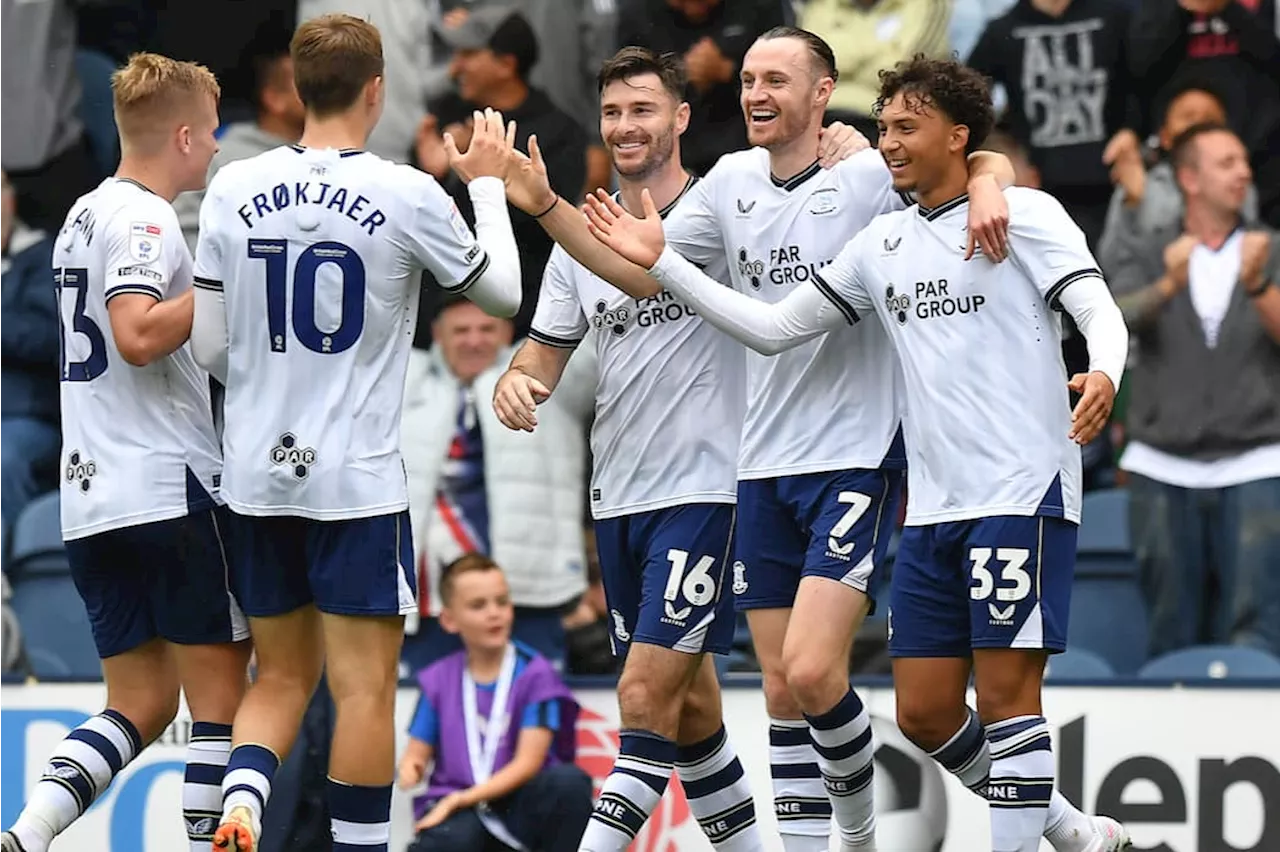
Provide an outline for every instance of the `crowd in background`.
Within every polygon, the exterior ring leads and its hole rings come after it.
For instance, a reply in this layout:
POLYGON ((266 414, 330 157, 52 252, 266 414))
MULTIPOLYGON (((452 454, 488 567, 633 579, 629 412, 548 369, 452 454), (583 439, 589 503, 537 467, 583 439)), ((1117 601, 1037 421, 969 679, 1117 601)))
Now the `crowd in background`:
MULTIPOLYGON (((554 189, 570 199, 611 182, 609 160, 598 134, 595 71, 620 45, 636 44, 681 55, 687 68, 692 119, 681 143, 684 163, 700 174, 746 142, 737 91, 738 65, 757 34, 775 25, 795 22, 830 42, 840 71, 828 118, 852 123, 874 141, 873 103, 878 71, 915 54, 959 55, 992 79, 1003 121, 987 145, 1011 156, 1023 185, 1041 187, 1061 200, 1086 233, 1134 331, 1135 354, 1112 430, 1085 450, 1086 484, 1095 488, 1129 487, 1130 536, 1152 622, 1152 653, 1205 642, 1237 642, 1280 650, 1280 332, 1232 286, 1247 273, 1278 277, 1280 245, 1262 236, 1229 249, 1197 224, 1225 209, 1249 227, 1280 227, 1280 23, 1275 0, 680 0, 269 0, 186 3, 145 0, 3 0, 3 495, 5 541, 28 503, 58 486, 58 306, 50 270, 51 238, 72 202, 112 171, 119 154, 111 110, 110 74, 132 52, 146 49, 209 65, 223 85, 221 147, 211 169, 298 140, 304 115, 292 79, 287 40, 297 22, 333 10, 366 17, 382 29, 386 67, 386 108, 368 149, 434 174, 469 219, 470 198, 448 166, 442 134, 449 131, 465 149, 473 107, 494 107, 519 123, 518 147, 537 133, 554 189), (1202 148, 1178 161, 1174 143, 1191 127, 1222 124, 1236 145, 1211 163, 1202 148)), ((406 669, 415 669, 455 646, 438 626, 434 579, 450 560, 472 551, 489 553, 507 572, 517 610, 516 635, 577 673, 612 672, 605 607, 586 513, 594 366, 584 345, 532 436, 511 434, 498 424, 489 405, 493 386, 530 321, 551 242, 533 218, 511 209, 523 266, 524 306, 513 322, 488 317, 467 302, 442 302, 434 288, 425 290, 406 390, 404 442, 419 563, 420 613, 407 627, 406 669)), ((201 195, 190 192, 175 204, 193 249, 201 195)), ((1067 329, 1063 351, 1072 372, 1084 367, 1083 346, 1067 329)))

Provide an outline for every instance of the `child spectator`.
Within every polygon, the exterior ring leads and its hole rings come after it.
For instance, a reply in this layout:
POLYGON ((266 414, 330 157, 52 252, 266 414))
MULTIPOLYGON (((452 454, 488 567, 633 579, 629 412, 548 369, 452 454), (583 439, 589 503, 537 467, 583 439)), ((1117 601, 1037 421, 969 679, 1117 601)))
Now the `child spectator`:
POLYGON ((508 850, 575 852, 592 808, 592 784, 587 774, 573 764, 578 705, 547 660, 512 639, 513 608, 505 576, 491 559, 471 553, 446 566, 440 580, 442 626, 459 635, 465 648, 426 668, 419 676, 422 695, 410 729, 410 742, 398 770, 401 787, 412 788, 427 778, 427 791, 414 801, 417 836, 408 852, 504 852, 508 850))

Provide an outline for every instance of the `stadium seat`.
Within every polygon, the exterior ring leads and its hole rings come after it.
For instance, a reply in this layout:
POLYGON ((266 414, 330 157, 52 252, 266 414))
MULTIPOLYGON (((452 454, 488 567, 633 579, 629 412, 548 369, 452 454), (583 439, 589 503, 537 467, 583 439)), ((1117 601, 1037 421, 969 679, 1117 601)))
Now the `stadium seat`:
POLYGON ((1122 489, 1105 489, 1084 494, 1078 542, 1077 576, 1120 576, 1137 578, 1137 565, 1133 558, 1129 529, 1128 493, 1122 489))
POLYGON ((1109 576, 1104 571, 1090 572, 1087 563, 1092 557, 1081 555, 1077 567, 1077 574, 1073 585, 1068 636, 1068 646, 1093 653, 1103 658, 1119 675, 1134 675, 1146 660, 1149 641, 1146 605, 1135 577, 1109 576))
POLYGON ((111 77, 116 68, 115 62, 109 57, 95 50, 78 49, 75 56, 75 68, 81 84, 81 99, 79 107, 79 116, 85 128, 86 135, 95 165, 102 177, 114 173, 119 160, 119 144, 113 109, 113 97, 111 87, 111 77))
POLYGON ((1114 677, 1115 673, 1110 664, 1102 657, 1086 649, 1071 647, 1064 653, 1051 656, 1046 667, 1046 680, 1081 679, 1104 679, 1114 677))
POLYGON ((1138 676, 1145 679, 1252 679, 1280 680, 1280 659, 1261 649, 1242 646, 1198 646, 1169 653, 1151 661, 1139 671, 1138 676))
POLYGON ((26 506, 14 524, 8 568, 12 591, 11 606, 20 626, 28 665, 35 676, 98 679, 101 675, 99 662, 84 607, 71 578, 61 534, 59 493, 55 491, 38 497, 26 506))
POLYGON ((24 507, 14 524, 9 543, 8 573, 14 578, 50 574, 68 574, 68 570, 61 532, 59 492, 53 491, 36 498, 24 507))

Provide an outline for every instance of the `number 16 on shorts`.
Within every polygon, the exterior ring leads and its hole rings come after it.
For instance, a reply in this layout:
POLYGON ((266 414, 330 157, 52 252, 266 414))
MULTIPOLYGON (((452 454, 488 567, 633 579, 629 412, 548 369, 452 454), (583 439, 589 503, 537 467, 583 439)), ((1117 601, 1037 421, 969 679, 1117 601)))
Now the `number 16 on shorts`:
POLYGON ((620 655, 631 642, 649 644, 687 653, 726 653, 732 642, 734 616, 732 595, 724 595, 722 586, 732 538, 734 506, 726 504, 690 504, 596 521, 595 528, 606 600, 609 605, 614 653, 620 655))

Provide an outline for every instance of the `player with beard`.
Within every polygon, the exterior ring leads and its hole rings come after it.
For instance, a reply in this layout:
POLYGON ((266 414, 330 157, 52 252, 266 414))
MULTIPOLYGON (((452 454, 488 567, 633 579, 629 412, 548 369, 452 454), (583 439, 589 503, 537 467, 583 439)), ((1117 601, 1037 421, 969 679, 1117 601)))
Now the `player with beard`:
MULTIPOLYGON (((665 293, 634 301, 575 262, 558 246, 547 265, 530 336, 497 386, 494 403, 499 418, 512 429, 535 429, 534 405, 551 394, 573 349, 585 338, 598 355, 597 414, 592 433, 593 460, 592 505, 605 589, 614 622, 614 651, 627 656, 618 691, 623 728, 618 761, 603 790, 581 848, 595 852, 625 849, 661 798, 674 762, 695 815, 715 849, 745 852, 762 849, 750 787, 725 732, 715 667, 705 653, 726 653, 733 637, 733 601, 724 585, 733 538, 737 438, 743 411, 742 349, 665 293)), ((688 125, 684 72, 677 59, 629 46, 606 63, 600 72, 601 130, 619 173, 623 203, 636 203, 646 187, 667 210, 676 207, 696 183, 681 164, 678 138, 688 125)), ((521 177, 509 189, 513 201, 535 214, 545 210, 550 193, 536 142, 531 140, 531 159, 523 158, 521 177)), ((863 143, 846 127, 832 127, 823 140, 833 159, 852 154, 863 143)), ((707 268, 720 280, 728 281, 723 253, 707 268)))
POLYGON ((904 368, 910 481, 906 523, 894 568, 890 640, 899 724, 905 735, 989 802, 994 852, 1037 852, 1043 835, 1059 852, 1116 852, 1131 845, 1123 827, 1110 818, 1084 816, 1055 791, 1051 740, 1040 700, 1046 655, 1064 650, 1081 501, 1081 450, 1106 424, 1128 351, 1126 326, 1080 230, 1051 196, 1021 187, 1005 190, 1013 213, 1007 264, 967 258, 961 235, 967 211, 965 154, 981 144, 994 122, 987 82, 957 62, 920 58, 881 73, 880 148, 897 188, 918 193, 919 207, 880 216, 813 279, 772 306, 727 291, 672 251, 663 251, 663 228, 650 199, 644 198, 645 220, 636 220, 615 204, 592 199, 587 212, 599 237, 690 303, 706 319, 761 352, 777 354, 873 313, 898 350, 904 368), (1058 310, 1071 314, 1089 345, 1090 370, 1067 379, 1059 344, 1058 310), (977 696, 977 712, 964 704, 971 674, 977 696), (1073 412, 1068 403, 1067 387, 1082 395, 1073 412))
MULTIPOLYGON (((883 329, 864 327, 822 336, 776 359, 747 352, 747 405, 739 453, 733 589, 738 607, 745 609, 764 676, 776 811, 787 852, 826 850, 833 814, 843 851, 875 848, 870 717, 848 683, 848 662, 854 636, 870 606, 869 581, 884 552, 897 513, 904 462, 900 433, 900 370, 883 329)), ((704 267, 729 259, 731 287, 762 301, 775 302, 809 279, 876 215, 904 206, 879 155, 865 151, 825 171, 813 156, 836 75, 831 49, 813 33, 784 27, 763 34, 747 54, 742 68, 742 107, 753 149, 726 155, 665 219, 666 238, 687 258, 704 267)), ((579 214, 547 192, 521 200, 574 258, 636 299, 652 298, 661 288, 647 273, 591 240, 579 214)), ((987 254, 1001 257, 1007 209, 991 171, 1012 182, 1012 168, 1001 155, 975 154, 970 242, 978 235, 987 254)), ((709 434, 700 422, 685 427, 698 437, 709 434)), ((682 434, 678 419, 666 435, 682 434)), ((530 414, 535 398, 523 400, 530 414)))

